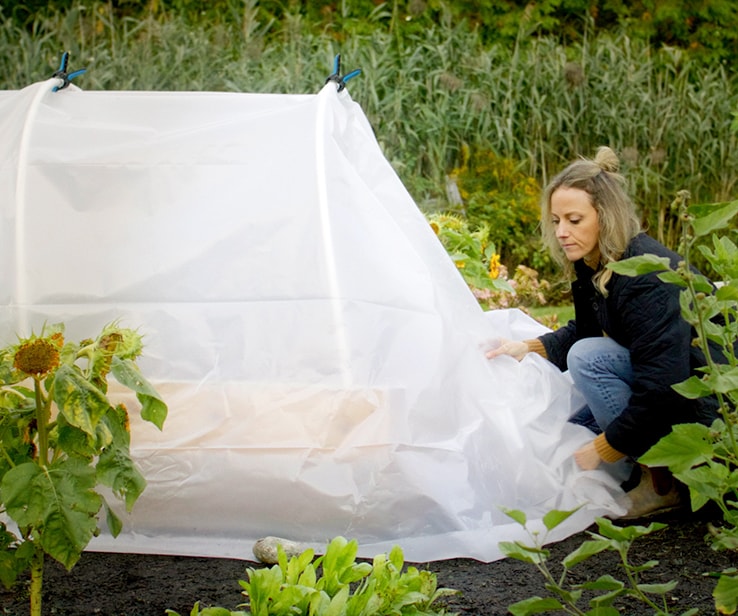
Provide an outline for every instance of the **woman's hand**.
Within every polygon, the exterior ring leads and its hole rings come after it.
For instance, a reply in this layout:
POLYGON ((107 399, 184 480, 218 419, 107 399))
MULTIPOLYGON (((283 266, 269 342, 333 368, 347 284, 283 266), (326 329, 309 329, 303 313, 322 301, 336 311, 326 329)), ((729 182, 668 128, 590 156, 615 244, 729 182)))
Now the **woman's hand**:
POLYGON ((497 347, 486 352, 486 356, 488 359, 492 359, 501 355, 508 355, 519 361, 530 351, 527 343, 522 341, 515 341, 504 339, 502 339, 497 347))
POLYGON ((575 461, 582 470, 593 470, 597 468, 602 461, 602 459, 595 448, 594 441, 592 441, 585 445, 575 452, 574 455, 575 461))

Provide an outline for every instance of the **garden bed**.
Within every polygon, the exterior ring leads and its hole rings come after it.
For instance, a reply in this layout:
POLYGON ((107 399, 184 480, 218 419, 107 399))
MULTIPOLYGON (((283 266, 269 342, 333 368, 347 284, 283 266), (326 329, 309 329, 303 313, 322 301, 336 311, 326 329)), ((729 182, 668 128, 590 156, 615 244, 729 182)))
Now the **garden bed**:
MULTIPOLYGON (((201 606, 216 605, 233 609, 244 600, 237 580, 245 578, 245 568, 259 565, 241 560, 85 552, 70 573, 54 562, 47 563, 44 584, 44 615, 77 616, 163 616, 167 608, 176 610, 183 616, 189 613, 197 600, 201 606)), ((679 584, 668 596, 670 612, 681 613, 690 608, 698 608, 701 614, 715 613, 712 592, 717 579, 703 574, 720 571, 734 564, 735 554, 710 550, 704 539, 712 516, 707 513, 687 515, 682 513, 657 518, 669 527, 636 541, 629 556, 634 564, 658 559, 659 565, 644 577, 644 581, 659 583, 676 580, 679 584)), ((463 592, 449 601, 448 609, 461 615, 494 616, 507 614, 507 605, 534 595, 546 596, 541 576, 532 565, 508 559, 485 564, 467 559, 453 559, 417 565, 437 573, 439 585, 463 592)), ((618 568, 617 554, 607 553, 593 557, 573 570, 579 577, 575 581, 594 578, 608 573, 623 581, 625 575, 618 568)), ((28 613, 27 585, 22 581, 12 591, 0 590, 0 614, 24 616, 28 613)), ((556 564, 586 538, 586 533, 581 533, 550 547, 552 553, 551 562, 556 564)), ((624 613, 635 614, 649 613, 642 605, 624 609, 624 613)))

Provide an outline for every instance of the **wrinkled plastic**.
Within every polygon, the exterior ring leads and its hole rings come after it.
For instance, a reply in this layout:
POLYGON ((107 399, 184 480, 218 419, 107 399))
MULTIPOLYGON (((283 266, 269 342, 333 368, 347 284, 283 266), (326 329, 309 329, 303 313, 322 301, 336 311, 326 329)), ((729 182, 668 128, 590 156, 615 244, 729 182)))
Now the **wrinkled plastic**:
POLYGON ((587 527, 597 515, 620 512, 618 487, 605 471, 579 472, 570 454, 592 435, 565 420, 582 403, 566 377, 540 357, 486 359, 483 351, 499 337, 529 337, 546 330, 516 310, 484 313, 384 156, 360 107, 331 83, 315 95, 141 92, 84 92, 73 86, 52 94, 54 79, 0 95, 1 284, 0 341, 3 345, 53 322, 65 322, 70 339, 89 337, 111 320, 140 330, 146 338, 140 368, 168 402, 170 413, 162 432, 136 417, 136 399, 126 401, 132 415, 132 451, 149 484, 129 516, 116 504, 125 528, 117 539, 104 532, 89 547, 94 550, 249 558, 254 541, 271 534, 323 548, 337 534, 358 540, 362 556, 373 556, 399 544, 410 562, 469 556, 486 562, 500 557, 497 542, 525 537, 500 507, 524 510, 536 529, 547 510, 583 507, 548 537, 556 540, 587 527))

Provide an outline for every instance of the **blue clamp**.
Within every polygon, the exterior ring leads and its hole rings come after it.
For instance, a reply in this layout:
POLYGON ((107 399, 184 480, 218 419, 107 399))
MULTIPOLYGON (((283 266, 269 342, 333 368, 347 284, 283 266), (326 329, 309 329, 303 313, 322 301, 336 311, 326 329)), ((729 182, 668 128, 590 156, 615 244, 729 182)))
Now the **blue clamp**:
POLYGON ((69 56, 69 52, 64 52, 61 61, 59 69, 53 73, 52 78, 61 78, 63 82, 62 85, 52 88, 53 92, 66 88, 70 83, 72 79, 86 72, 86 69, 81 69, 67 74, 69 56))
POLYGON ((361 73, 361 69, 356 69, 343 76, 340 75, 340 64, 341 66, 340 54, 337 54, 334 61, 334 72, 326 79, 325 83, 334 82, 338 84, 337 92, 341 92, 345 87, 347 81, 361 73))

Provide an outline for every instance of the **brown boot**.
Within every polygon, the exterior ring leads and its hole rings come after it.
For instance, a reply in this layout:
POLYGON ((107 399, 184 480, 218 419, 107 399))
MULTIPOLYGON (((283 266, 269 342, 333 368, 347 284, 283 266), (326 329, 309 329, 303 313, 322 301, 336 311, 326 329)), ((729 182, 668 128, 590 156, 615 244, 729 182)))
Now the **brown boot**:
POLYGON ((645 518, 681 508, 682 498, 676 481, 668 470, 664 468, 653 468, 641 466, 641 479, 638 486, 626 493, 626 505, 628 509, 627 513, 619 519, 625 520, 645 518))

